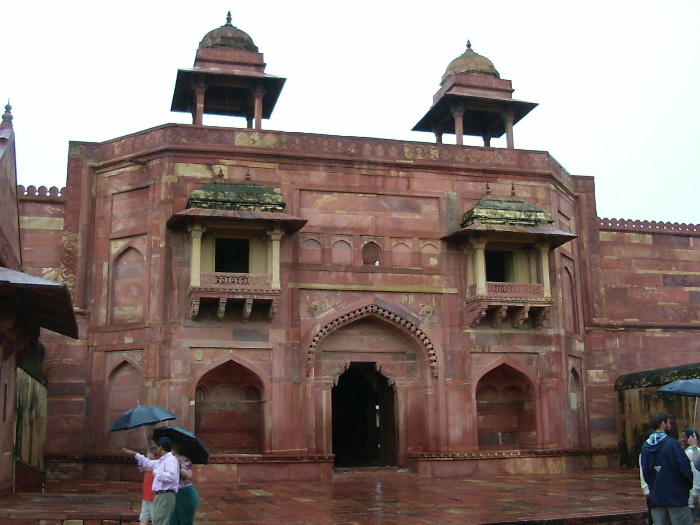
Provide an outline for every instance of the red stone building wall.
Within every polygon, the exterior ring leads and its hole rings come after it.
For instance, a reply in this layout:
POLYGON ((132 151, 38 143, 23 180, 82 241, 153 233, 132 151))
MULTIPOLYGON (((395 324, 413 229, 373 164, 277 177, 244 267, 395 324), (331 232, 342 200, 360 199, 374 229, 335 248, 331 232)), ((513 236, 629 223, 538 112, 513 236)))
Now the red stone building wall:
MULTIPOLYGON (((404 407, 399 458, 404 465, 409 454, 431 452, 443 455, 473 453, 491 443, 501 448, 517 435, 522 446, 555 449, 588 445, 582 397, 585 374, 582 319, 568 321, 570 304, 581 313, 579 246, 576 240, 552 253, 550 261, 554 299, 547 328, 477 326, 465 331, 466 264, 461 249, 441 238, 458 225, 461 215, 485 195, 487 181, 493 196, 512 194, 553 212, 556 228, 577 233, 580 227, 569 175, 545 153, 427 145, 381 140, 177 126, 169 125, 97 145, 72 146, 67 191, 69 206, 23 198, 24 236, 34 236, 50 263, 28 251, 33 268, 58 268, 61 275, 74 280, 88 338, 82 345, 56 343, 47 359, 51 379, 48 455, 102 456, 142 438, 105 433, 116 414, 137 403, 164 405, 179 415, 182 427, 212 429, 227 416, 209 413, 197 423, 198 388, 205 388, 219 366, 242 368, 262 395, 258 449, 268 454, 329 454, 330 426, 322 410, 333 382, 352 361, 373 362, 393 384, 404 407), (301 233, 282 238, 282 294, 272 323, 254 311, 245 325, 233 305, 221 321, 211 317, 189 320, 189 242, 184 231, 165 226, 170 215, 184 209, 188 195, 220 168, 227 180, 249 180, 280 191, 288 205, 284 212, 309 220, 301 233), (520 393, 528 417, 519 422, 511 415, 478 415, 476 401, 478 387, 520 393), (381 249, 381 266, 362 265, 362 247, 370 240, 381 249), (62 217, 64 227, 59 248, 57 232, 41 227, 44 219, 62 217), (496 438, 489 429, 504 418, 514 421, 511 431, 496 438), (573 391, 581 406, 562 410, 562 401, 573 391), (503 374, 515 376, 509 385, 486 385, 503 374), (563 309, 561 275, 568 276, 563 309), (388 351, 392 344, 405 345, 404 351, 388 351), (562 418, 562 425, 546 424, 553 418, 562 418), (124 155, 144 159, 131 163, 124 155), (332 350, 342 340, 341 353, 332 350)), ((235 447, 235 440, 217 445, 212 437, 212 448, 235 447)), ((248 443, 239 452, 255 449, 248 443)))
MULTIPOLYGON (((597 292, 604 298, 591 322, 587 343, 589 374, 588 392, 593 438, 599 445, 617 443, 617 400, 612 384, 623 374, 695 363, 700 360, 700 340, 697 336, 700 325, 699 276, 700 268, 700 230, 697 226, 645 221, 622 221, 603 219, 599 221, 600 279, 597 292)), ((685 426, 691 422, 678 422, 685 426)))
MULTIPOLYGON (((573 177, 546 152, 203 126, 200 120, 206 105, 198 98, 191 125, 164 125, 100 143, 70 143, 66 195, 37 196, 30 190, 21 200, 23 254, 30 271, 69 283, 79 317, 81 340, 76 342, 57 336, 47 339, 46 369, 50 380, 47 454, 52 476, 135 479, 139 473, 117 453, 122 447, 141 448, 143 431, 106 433, 117 415, 138 404, 163 406, 178 415, 177 424, 196 431, 213 452, 209 466, 199 469, 199 482, 328 478, 335 462, 408 467, 427 477, 573 470, 617 464, 615 381, 622 373, 691 362, 698 347, 698 229, 673 229, 605 222, 597 217, 592 177, 573 177), (235 187, 250 183, 274 193, 286 203, 284 214, 224 208, 187 208, 190 196, 216 181, 235 187), (263 274, 210 276, 201 245, 216 236, 269 246, 263 274), (489 242, 493 257, 513 257, 512 274, 527 269, 524 278, 495 278, 483 292, 476 280, 489 242), (490 198, 510 207, 509 223, 468 223, 462 217, 490 198), (526 226, 517 221, 519 212, 551 217, 526 226)), ((499 122, 500 110, 488 116, 512 139, 513 110, 523 116, 535 105, 501 96, 497 103, 510 109, 510 122, 499 122)), ((437 102, 426 117, 459 133, 447 98, 437 102)), ((187 105, 189 72, 181 69, 175 99, 187 105)), ((254 94, 256 127, 266 103, 257 87, 254 94)), ((280 79, 265 76, 268 89, 281 89, 280 79)), ((474 79, 491 74, 484 60, 474 79)), ((212 33, 239 31, 228 24, 212 33)))

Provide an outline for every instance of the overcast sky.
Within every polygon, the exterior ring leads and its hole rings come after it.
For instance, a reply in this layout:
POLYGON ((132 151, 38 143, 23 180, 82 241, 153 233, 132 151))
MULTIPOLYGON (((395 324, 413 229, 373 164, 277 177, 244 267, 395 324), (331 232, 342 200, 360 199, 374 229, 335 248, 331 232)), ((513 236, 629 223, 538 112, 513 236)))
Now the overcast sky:
MULTIPOLYGON (((118 2, 0 0, 3 49, 0 76, 0 102, 11 101, 17 144, 18 184, 65 186, 68 141, 104 141, 168 122, 191 123, 191 115, 169 112, 177 69, 192 67, 198 43, 207 32, 224 24, 227 10, 232 10, 233 24, 249 34, 265 57, 267 73, 288 79, 270 120, 262 121, 265 129, 434 142, 433 135, 410 131, 429 108, 447 64, 465 51, 468 38, 474 51, 490 59, 503 77, 512 80, 515 98, 540 104, 515 127, 515 148, 547 151, 572 174, 595 176, 599 217, 699 223, 700 83, 700 0, 478 1, 355 0, 351 2, 275 0, 252 2, 125 0, 118 2)), ((225 125, 245 127, 243 119, 230 119, 225 125)), ((222 125, 222 121, 205 118, 205 124, 222 125)))

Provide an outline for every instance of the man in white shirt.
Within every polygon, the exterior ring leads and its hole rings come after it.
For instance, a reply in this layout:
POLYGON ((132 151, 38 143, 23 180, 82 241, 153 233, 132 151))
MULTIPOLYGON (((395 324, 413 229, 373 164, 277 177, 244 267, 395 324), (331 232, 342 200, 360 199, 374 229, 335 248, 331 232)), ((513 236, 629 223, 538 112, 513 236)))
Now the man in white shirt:
POLYGON ((154 477, 152 488, 155 495, 152 507, 151 516, 153 525, 168 525, 171 515, 174 511, 179 480, 179 464, 177 458, 171 453, 172 441, 166 437, 162 437, 157 442, 156 453, 157 459, 153 460, 135 451, 124 448, 125 453, 133 454, 142 470, 151 470, 154 477))

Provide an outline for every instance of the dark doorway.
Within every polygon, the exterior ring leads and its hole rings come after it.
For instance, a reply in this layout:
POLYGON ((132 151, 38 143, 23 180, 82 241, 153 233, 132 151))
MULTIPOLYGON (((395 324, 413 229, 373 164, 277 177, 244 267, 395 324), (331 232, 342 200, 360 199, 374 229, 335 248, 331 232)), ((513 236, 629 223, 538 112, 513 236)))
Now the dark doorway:
POLYGON ((396 421, 394 402, 394 390, 385 376, 376 371, 375 363, 360 362, 351 364, 339 378, 338 383, 332 390, 332 443, 336 467, 352 467, 397 466, 397 444, 396 421))

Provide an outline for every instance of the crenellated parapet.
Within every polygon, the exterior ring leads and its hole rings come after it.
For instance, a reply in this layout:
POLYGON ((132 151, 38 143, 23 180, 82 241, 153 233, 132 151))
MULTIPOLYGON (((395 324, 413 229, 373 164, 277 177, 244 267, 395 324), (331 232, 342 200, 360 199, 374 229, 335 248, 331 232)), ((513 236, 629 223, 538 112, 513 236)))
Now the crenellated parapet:
POLYGON ((696 234, 700 233, 700 225, 694 224, 677 223, 656 221, 619 219, 599 218, 600 230, 618 230, 629 231, 639 233, 655 233, 678 234, 696 234))
POLYGON ((31 185, 25 188, 23 185, 17 185, 17 192, 19 200, 50 201, 56 201, 63 202, 65 199, 65 188, 59 188, 55 186, 48 188, 42 185, 38 187, 31 185))

